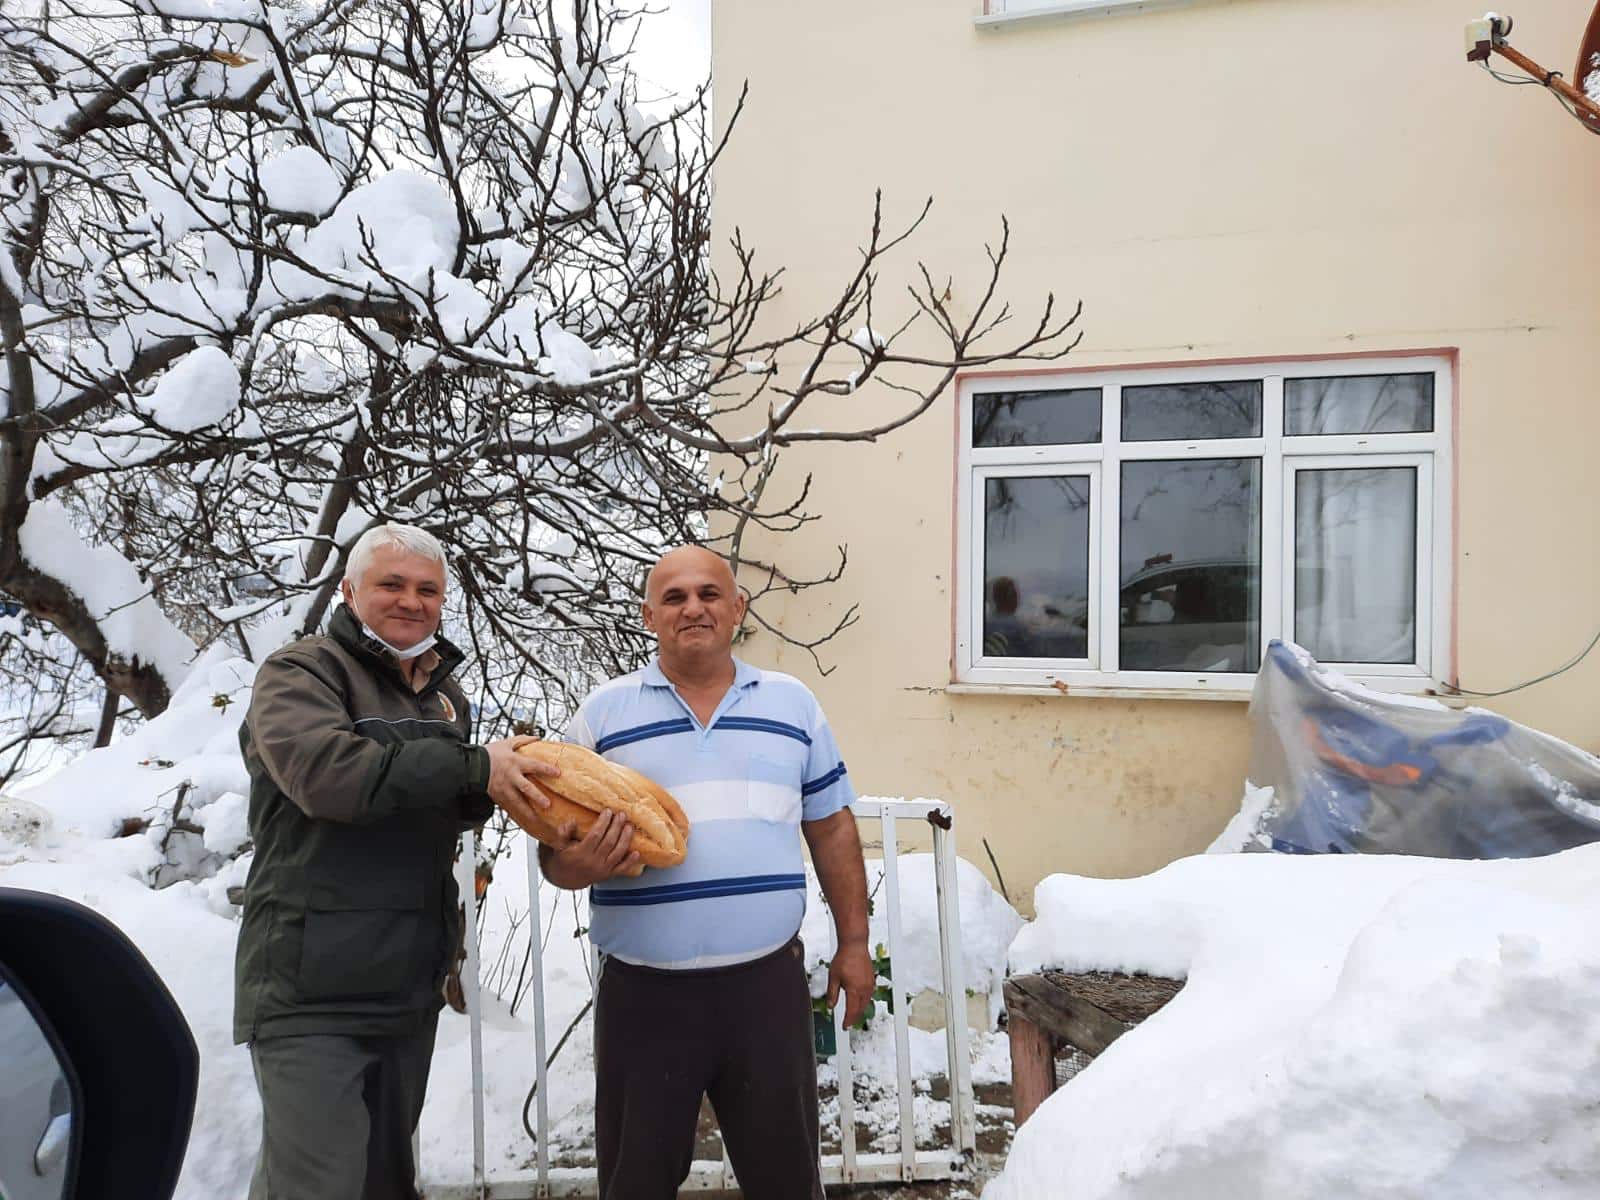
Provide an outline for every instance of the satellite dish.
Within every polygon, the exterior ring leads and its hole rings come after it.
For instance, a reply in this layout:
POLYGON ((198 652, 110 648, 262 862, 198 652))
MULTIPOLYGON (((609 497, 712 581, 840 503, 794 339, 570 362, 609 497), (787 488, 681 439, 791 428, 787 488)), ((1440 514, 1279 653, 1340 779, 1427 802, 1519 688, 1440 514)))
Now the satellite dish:
MULTIPOLYGON (((1592 98, 1600 97, 1600 3, 1597 3, 1590 17, 1580 44, 1573 80, 1574 86, 1592 98)), ((1596 118, 1579 109, 1578 116, 1592 132, 1600 133, 1600 118, 1596 118)))

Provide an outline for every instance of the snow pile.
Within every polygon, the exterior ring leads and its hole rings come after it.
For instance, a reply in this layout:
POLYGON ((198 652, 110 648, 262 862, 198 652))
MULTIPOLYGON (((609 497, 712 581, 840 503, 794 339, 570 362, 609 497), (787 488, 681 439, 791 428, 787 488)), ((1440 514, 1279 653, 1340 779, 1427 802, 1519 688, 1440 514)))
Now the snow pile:
POLYGON ((226 792, 198 815, 198 823, 204 828, 203 841, 206 848, 216 854, 231 855, 251 840, 248 825, 248 794, 226 792))
POLYGON ((1187 978, 1180 995, 1049 1099, 1019 1132, 1005 1172, 984 1191, 985 1200, 1057 1196, 1189 1200, 1338 1196, 1342 1200, 1527 1196, 1574 1200, 1600 1193, 1600 1004, 1600 942, 1591 931, 1600 896, 1600 846, 1585 846, 1546 858, 1479 862, 1398 857, 1230 855, 1188 858, 1144 879, 1111 881, 1052 876, 1036 892, 1039 917, 1012 945, 1012 969, 1117 970, 1187 978))
MULTIPOLYGON (((977 866, 963 859, 957 859, 958 910, 961 923, 965 988, 980 995, 994 991, 1004 979, 1007 949, 1024 923, 1022 917, 1002 898, 977 866)), ((929 854, 901 855, 897 868, 902 895, 901 944, 893 962, 894 980, 914 994, 923 989, 942 992, 941 958, 933 856, 929 854)), ((888 943, 886 891, 877 884, 883 870, 880 861, 868 863, 868 888, 876 893, 870 931, 873 944, 888 943)))
MULTIPOLYGON (((996 992, 1005 975, 1006 950, 1023 924, 1023 919, 995 890, 978 867, 958 857, 957 871, 965 988, 976 995, 996 992)), ((900 940, 892 959, 893 980, 914 996, 924 990, 942 993, 941 953, 933 855, 925 853, 899 855, 898 874, 901 901, 900 940)), ((813 875, 808 875, 807 915, 801 931, 815 994, 819 994, 836 945, 832 917, 813 875)), ((881 859, 866 862, 868 891, 873 906, 868 929, 870 945, 888 945, 888 896, 881 859)))
POLYGON ((160 839, 170 828, 170 816, 182 794, 183 815, 206 827, 213 819, 207 810, 233 792, 235 805, 250 786, 237 741, 255 669, 249 661, 212 652, 198 661, 164 713, 128 737, 100 750, 93 750, 27 792, 27 799, 47 809, 64 839, 63 850, 71 851, 73 836, 94 840, 115 836, 127 818, 149 821, 144 839, 160 839))
POLYGON ((1264 823, 1275 809, 1276 793, 1272 786, 1259 787, 1246 779, 1241 807, 1206 850, 1208 854, 1235 853, 1246 849, 1271 850, 1271 837, 1263 831, 1264 823))
POLYGON ((6 846, 23 847, 36 845, 50 836, 53 825, 53 821, 48 810, 30 801, 17 797, 0 794, 0 854, 6 846))

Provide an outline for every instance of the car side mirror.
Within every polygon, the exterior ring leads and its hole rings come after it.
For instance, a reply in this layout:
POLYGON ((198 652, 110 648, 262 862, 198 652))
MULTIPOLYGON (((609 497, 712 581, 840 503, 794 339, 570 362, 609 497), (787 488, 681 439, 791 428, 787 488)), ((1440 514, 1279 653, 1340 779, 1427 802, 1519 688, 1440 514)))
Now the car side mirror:
POLYGON ((73 1136, 72 1114, 81 1104, 81 1089, 72 1066, 48 1018, 23 988, 0 967, 0 1060, 6 1067, 0 1078, 0 1173, 0 1196, 8 1200, 69 1200, 72 1194, 73 1136))
POLYGON ((96 1200, 116 1196, 171 1200, 190 1133, 198 1079, 198 1049, 181 1011, 147 960, 115 925, 93 910, 55 895, 0 887, 0 1177, 2 1200, 96 1200))

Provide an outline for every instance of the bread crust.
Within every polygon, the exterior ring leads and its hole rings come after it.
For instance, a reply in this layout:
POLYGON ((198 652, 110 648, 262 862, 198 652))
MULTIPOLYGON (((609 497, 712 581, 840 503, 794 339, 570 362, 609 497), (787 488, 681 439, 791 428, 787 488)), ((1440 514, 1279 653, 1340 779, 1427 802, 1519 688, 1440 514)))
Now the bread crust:
POLYGON ((686 854, 689 823, 682 809, 670 793, 637 771, 608 761, 584 747, 558 742, 531 742, 519 747, 518 753, 556 766, 562 774, 552 779, 533 780, 551 802, 548 810, 533 810, 531 818, 517 823, 541 842, 558 847, 564 845, 559 833, 562 825, 571 820, 579 837, 585 836, 603 811, 612 810, 623 814, 633 826, 632 850, 638 853, 643 867, 669 867, 681 864, 686 854))

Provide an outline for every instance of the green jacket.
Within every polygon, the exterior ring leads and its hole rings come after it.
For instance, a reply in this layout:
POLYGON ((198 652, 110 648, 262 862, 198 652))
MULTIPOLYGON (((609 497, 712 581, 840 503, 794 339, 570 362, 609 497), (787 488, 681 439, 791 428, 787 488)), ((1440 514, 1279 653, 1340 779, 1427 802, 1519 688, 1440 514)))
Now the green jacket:
POLYGON ((437 647, 441 659, 419 692, 406 685, 392 659, 341 606, 334 612, 327 635, 308 637, 281 649, 261 663, 239 739, 251 780, 249 823, 256 851, 247 882, 236 959, 234 1040, 312 1033, 352 1035, 406 1034, 422 1027, 442 1003, 441 985, 462 931, 452 865, 459 831, 489 817, 487 751, 470 743, 467 699, 450 676, 464 656, 442 639, 437 647))

